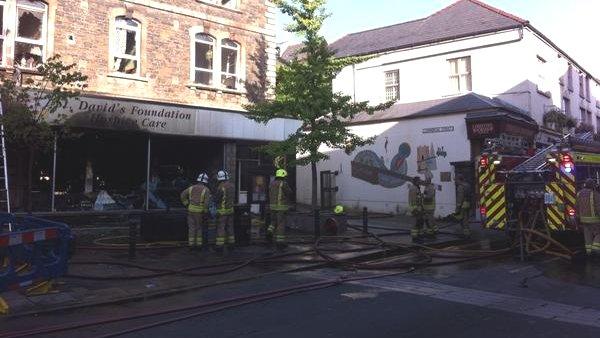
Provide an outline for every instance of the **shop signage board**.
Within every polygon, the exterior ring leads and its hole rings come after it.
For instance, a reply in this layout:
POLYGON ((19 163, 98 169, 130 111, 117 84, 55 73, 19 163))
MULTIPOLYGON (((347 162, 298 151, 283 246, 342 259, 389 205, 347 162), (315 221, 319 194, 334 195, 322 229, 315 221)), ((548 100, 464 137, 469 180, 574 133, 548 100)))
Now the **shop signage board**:
POLYGON ((422 133, 426 134, 429 133, 436 133, 453 132, 454 130, 454 126, 442 126, 444 127, 440 127, 426 128, 422 129, 422 133))
POLYGON ((98 129, 148 132, 160 134, 212 137, 274 141, 283 140, 290 134, 296 131, 299 126, 299 121, 284 119, 276 119, 265 125, 257 123, 247 118, 241 113, 211 109, 153 103, 129 100, 82 96, 70 101, 49 118, 49 122, 55 122, 65 118, 71 126, 98 129))

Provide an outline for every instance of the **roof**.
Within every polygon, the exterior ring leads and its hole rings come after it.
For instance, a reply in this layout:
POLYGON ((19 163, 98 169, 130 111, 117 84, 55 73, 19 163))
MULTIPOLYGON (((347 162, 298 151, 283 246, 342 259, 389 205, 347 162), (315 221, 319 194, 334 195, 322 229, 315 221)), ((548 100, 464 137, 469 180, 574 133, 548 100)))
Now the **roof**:
POLYGON ((296 57, 304 45, 301 43, 297 44, 296 44, 288 46, 285 51, 284 51, 280 57, 282 60, 289 61, 296 57))
POLYGON ((433 100, 408 103, 398 103, 389 108, 370 115, 366 113, 362 113, 355 116, 350 123, 353 124, 362 124, 404 119, 463 113, 471 113, 470 117, 476 118, 480 115, 488 117, 493 114, 502 115, 509 115, 513 118, 532 123, 536 123, 526 112, 497 98, 493 99, 476 93, 469 93, 463 95, 433 100))
POLYGON ((338 57, 364 55, 438 42, 464 37, 522 27, 528 23, 527 21, 477 0, 459 0, 453 4, 425 18, 370 30, 349 34, 336 41, 330 45, 338 57))

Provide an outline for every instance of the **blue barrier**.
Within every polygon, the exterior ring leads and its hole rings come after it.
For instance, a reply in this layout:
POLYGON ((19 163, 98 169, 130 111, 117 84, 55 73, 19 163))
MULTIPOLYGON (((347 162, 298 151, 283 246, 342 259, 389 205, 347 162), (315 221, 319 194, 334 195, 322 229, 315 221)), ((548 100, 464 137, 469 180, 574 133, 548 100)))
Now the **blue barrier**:
POLYGON ((30 217, 17 220, 10 214, 0 213, 0 292, 26 287, 38 282, 53 279, 66 274, 68 268, 69 246, 73 239, 70 228, 66 224, 30 217), (7 231, 7 223, 12 225, 13 232, 7 231))

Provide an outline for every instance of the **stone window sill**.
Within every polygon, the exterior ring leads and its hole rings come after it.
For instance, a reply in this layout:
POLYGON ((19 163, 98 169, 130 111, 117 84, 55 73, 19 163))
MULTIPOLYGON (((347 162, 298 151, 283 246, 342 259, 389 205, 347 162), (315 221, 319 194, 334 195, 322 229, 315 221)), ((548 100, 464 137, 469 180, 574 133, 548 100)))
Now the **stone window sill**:
POLYGON ((108 76, 106 77, 115 78, 124 79, 142 82, 148 82, 149 79, 147 77, 143 77, 136 75, 131 75, 119 73, 110 73, 106 75, 108 76))
POLYGON ((193 83, 191 83, 186 86, 192 89, 196 89, 212 91, 220 93, 226 93, 230 94, 243 95, 247 93, 244 90, 230 89, 219 87, 217 87, 199 84, 193 83))
POLYGON ((199 3, 207 5, 213 7, 229 11, 241 14, 243 12, 236 8, 231 8, 213 3, 209 1, 201 0, 195 0, 199 3))

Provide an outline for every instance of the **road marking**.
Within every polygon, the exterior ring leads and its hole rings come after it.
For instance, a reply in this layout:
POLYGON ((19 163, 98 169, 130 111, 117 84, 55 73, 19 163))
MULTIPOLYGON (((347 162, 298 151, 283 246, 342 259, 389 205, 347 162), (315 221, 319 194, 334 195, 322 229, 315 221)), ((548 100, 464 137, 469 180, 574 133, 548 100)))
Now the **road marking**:
MULTIPOLYGON (((351 284, 423 296, 452 302, 465 304, 531 316, 539 318, 600 328, 600 310, 571 305, 539 299, 522 297, 505 294, 458 287, 437 283, 422 281, 404 277, 395 276, 376 279, 348 282, 351 284)), ((331 272, 316 272, 310 275, 313 277, 330 279, 335 274, 331 272)))

